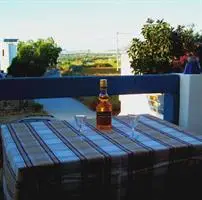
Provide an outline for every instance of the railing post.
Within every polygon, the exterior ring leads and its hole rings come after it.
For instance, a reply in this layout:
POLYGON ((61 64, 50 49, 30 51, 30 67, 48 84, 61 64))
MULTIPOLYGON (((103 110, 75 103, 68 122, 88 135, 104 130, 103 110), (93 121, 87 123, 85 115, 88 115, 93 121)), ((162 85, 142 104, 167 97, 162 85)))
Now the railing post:
POLYGON ((170 122, 178 125, 179 121, 179 94, 174 94, 166 93, 164 96, 164 120, 166 120, 170 122))

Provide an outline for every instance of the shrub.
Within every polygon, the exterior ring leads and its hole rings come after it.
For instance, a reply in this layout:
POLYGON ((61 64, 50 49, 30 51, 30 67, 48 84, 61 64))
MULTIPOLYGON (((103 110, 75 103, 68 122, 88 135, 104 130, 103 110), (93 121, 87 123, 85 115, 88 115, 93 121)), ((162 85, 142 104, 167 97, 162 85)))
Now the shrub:
POLYGON ((43 105, 39 104, 41 103, 34 102, 32 105, 32 107, 33 111, 38 112, 42 110, 43 110, 43 105))

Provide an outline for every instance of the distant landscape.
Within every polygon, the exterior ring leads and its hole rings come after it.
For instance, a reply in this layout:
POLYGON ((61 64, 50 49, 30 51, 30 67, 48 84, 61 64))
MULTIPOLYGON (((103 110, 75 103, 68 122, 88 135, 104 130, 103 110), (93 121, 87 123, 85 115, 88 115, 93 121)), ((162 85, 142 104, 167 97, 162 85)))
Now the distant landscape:
POLYGON ((119 64, 117 67, 117 59, 115 54, 111 53, 90 53, 85 53, 65 54, 61 54, 58 60, 58 67, 60 70, 63 76, 70 75, 120 75, 120 68, 119 64))

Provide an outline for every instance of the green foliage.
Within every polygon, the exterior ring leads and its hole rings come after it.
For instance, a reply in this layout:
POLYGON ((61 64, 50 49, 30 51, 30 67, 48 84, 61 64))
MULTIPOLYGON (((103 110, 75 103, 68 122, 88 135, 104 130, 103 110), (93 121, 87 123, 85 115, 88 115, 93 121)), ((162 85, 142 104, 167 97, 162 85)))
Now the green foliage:
POLYGON ((202 42, 202 35, 199 34, 194 32, 194 26, 193 24, 190 28, 186 28, 185 26, 178 25, 176 29, 172 28, 171 36, 172 46, 171 51, 171 55, 176 56, 174 57, 178 58, 183 55, 187 52, 196 52, 197 46, 196 44, 199 42, 202 42))
POLYGON ((196 50, 196 42, 202 41, 202 37, 199 33, 194 33, 193 27, 187 28, 183 26, 179 26, 175 29, 168 23, 163 20, 159 20, 155 21, 149 18, 146 23, 143 27, 141 33, 145 40, 141 40, 137 38, 133 38, 132 43, 128 51, 128 54, 131 59, 131 66, 133 69, 134 74, 146 74, 161 73, 165 73, 172 72, 172 62, 174 58, 179 58, 187 52, 194 51, 196 50))
POLYGON ((43 105, 39 103, 35 102, 32 104, 32 108, 35 112, 39 112, 43 110, 43 105))
POLYGON ((59 47, 57 45, 52 38, 47 38, 49 39, 40 39, 36 41, 31 40, 27 42, 19 42, 18 47, 18 51, 17 55, 13 60, 9 68, 8 69, 8 74, 12 75, 13 76, 27 76, 29 77, 42 76, 48 68, 50 68, 56 66, 57 62, 57 60, 62 49, 59 47))

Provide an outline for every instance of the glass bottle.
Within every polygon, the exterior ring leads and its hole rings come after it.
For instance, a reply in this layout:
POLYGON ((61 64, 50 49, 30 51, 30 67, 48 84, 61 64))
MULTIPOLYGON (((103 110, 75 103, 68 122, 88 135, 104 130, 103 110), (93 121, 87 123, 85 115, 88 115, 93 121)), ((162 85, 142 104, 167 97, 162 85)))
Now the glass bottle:
POLYGON ((101 79, 100 82, 100 86, 99 101, 96 107, 96 123, 97 129, 102 130, 111 130, 112 126, 112 104, 111 104, 109 96, 107 92, 107 79, 101 79))

